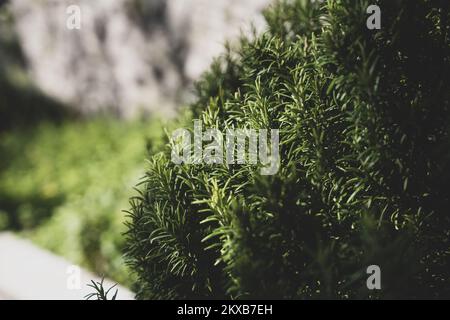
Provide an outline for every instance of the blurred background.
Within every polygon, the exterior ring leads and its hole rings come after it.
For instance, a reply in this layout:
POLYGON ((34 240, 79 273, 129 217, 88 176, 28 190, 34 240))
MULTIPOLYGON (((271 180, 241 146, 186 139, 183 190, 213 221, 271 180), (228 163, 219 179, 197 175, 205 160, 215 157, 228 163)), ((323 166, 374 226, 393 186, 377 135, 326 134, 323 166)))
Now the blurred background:
MULTIPOLYGON (((193 84, 223 50, 226 42, 237 41, 241 33, 248 35, 264 30, 261 12, 271 0, 79 0, 0 0, 0 232, 8 231, 89 270, 129 286, 132 282, 132 277, 123 262, 122 255, 124 224, 128 200, 145 169, 145 158, 163 144, 164 128, 193 98, 193 84), (68 30, 66 23, 69 16, 66 10, 69 5, 77 5, 81 10, 81 29, 68 30)), ((2 262, 15 257, 2 255, 0 251, 0 273, 2 262)))

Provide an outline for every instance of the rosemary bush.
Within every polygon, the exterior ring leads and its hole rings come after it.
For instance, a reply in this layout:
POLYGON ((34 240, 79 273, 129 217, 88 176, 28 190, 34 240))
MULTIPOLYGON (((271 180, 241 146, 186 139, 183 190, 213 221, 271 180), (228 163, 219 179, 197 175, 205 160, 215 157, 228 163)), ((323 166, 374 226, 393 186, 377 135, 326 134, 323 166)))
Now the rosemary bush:
POLYGON ((127 236, 127 255, 129 263, 138 275, 138 297, 171 299, 188 298, 437 298, 450 297, 450 261, 449 170, 450 33, 449 2, 424 0, 338 0, 325 2, 293 0, 280 2, 265 12, 269 31, 253 40, 243 40, 240 49, 217 61, 198 85, 198 102, 193 104, 193 114, 203 120, 204 126, 224 129, 229 128, 280 129, 281 168, 275 176, 261 176, 257 167, 250 165, 174 165, 170 159, 170 147, 152 158, 138 195, 132 199, 127 236), (382 272, 382 290, 371 291, 366 288, 366 267, 379 264, 382 272), (382 10, 382 30, 367 30, 367 6, 376 3, 382 10))

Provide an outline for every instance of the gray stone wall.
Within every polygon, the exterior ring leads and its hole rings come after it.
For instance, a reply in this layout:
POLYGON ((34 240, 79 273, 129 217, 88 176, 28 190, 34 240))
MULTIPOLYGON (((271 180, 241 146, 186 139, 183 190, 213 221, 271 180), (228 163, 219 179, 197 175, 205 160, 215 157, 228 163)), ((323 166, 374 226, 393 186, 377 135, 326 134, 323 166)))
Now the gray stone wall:
POLYGON ((271 0, 69 0, 10 0, 10 5, 20 43, 28 64, 28 72, 35 83, 45 93, 86 113, 97 112, 106 109, 125 117, 130 117, 143 110, 170 116, 174 114, 178 105, 184 101, 190 86, 209 65, 214 57, 222 52, 225 41, 237 38, 241 31, 248 34, 252 23, 258 31, 264 28, 261 11, 271 0), (81 8, 81 30, 69 30, 66 26, 67 16, 66 7, 76 4, 81 8))

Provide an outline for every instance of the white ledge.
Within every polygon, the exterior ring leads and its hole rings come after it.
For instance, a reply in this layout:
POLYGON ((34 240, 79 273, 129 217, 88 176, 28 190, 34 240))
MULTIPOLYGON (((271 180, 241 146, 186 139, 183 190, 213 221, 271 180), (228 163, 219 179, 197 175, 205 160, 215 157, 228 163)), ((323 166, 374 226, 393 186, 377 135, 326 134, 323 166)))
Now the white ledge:
MULTIPOLYGON (((95 291, 86 285, 92 280, 100 281, 99 276, 76 266, 61 257, 35 246, 29 241, 19 238, 11 233, 0 233, 0 299, 29 300, 83 300, 86 295, 95 291)), ((118 288, 117 300, 130 300, 134 299, 134 294, 129 290, 120 286, 116 286, 109 295, 110 298, 118 288)), ((104 279, 104 286, 106 290, 115 284, 112 280, 104 279)))

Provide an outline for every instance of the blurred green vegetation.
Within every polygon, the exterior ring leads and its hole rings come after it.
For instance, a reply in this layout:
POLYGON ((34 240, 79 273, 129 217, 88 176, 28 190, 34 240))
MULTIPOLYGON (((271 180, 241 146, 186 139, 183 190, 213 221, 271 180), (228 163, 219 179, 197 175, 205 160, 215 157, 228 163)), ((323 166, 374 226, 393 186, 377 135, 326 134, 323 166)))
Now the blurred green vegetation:
POLYGON ((125 214, 122 210, 128 208, 128 199, 133 193, 133 187, 143 174, 145 158, 163 143, 163 123, 157 119, 124 121, 105 116, 92 119, 84 119, 75 110, 56 101, 39 91, 27 74, 27 62, 14 29, 13 18, 7 6, 0 6, 0 230, 11 230, 31 239, 37 244, 67 258, 96 272, 110 277, 124 284, 131 284, 131 277, 122 259, 123 238, 125 214))
POLYGON ((130 284, 130 276, 121 258, 125 214, 122 210, 128 208, 128 199, 133 193, 133 187, 143 174, 143 165, 148 152, 152 153, 156 149, 163 143, 163 123, 157 120, 139 120, 124 122, 115 119, 99 118, 85 121, 67 121, 58 124, 45 122, 24 130, 9 130, 0 134, 0 229, 16 230, 42 246, 98 273, 107 275, 122 283, 130 284))

